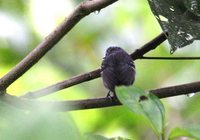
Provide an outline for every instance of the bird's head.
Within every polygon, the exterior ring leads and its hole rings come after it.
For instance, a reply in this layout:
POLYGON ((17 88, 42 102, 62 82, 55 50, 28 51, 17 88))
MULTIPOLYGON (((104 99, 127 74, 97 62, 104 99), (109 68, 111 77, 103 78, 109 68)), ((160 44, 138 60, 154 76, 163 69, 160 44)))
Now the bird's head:
POLYGON ((110 47, 106 50, 106 56, 105 54, 106 57, 113 53, 118 52, 116 51, 121 51, 122 49, 120 47, 112 46, 110 47))

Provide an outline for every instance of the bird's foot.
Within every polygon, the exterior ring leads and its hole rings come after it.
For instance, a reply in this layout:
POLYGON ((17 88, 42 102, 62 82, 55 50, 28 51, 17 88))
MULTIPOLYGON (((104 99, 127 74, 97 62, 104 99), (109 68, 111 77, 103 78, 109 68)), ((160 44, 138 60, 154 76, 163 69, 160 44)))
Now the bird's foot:
POLYGON ((113 97, 113 95, 112 97, 109 90, 106 96, 106 98, 108 98, 112 103, 113 97))

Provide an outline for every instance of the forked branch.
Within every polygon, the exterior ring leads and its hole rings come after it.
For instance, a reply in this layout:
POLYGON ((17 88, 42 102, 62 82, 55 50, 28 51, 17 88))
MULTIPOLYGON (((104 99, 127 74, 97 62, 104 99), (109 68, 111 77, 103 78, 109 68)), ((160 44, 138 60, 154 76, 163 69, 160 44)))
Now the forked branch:
POLYGON ((87 0, 78 5, 78 6, 62 23, 39 44, 36 48, 32 51, 20 62, 11 70, 5 75, 0 79, 0 91, 4 91, 16 80, 20 77, 26 72, 42 58, 49 50, 55 46, 55 44, 59 42, 62 38, 65 35, 84 17, 97 10, 100 10, 117 1, 118 0, 87 0))
MULTIPOLYGON (((0 100, 4 101, 7 103, 17 107, 18 108, 20 108, 28 110, 32 110, 44 107, 48 107, 46 108, 51 109, 54 111, 62 111, 79 110, 90 109, 107 107, 121 105, 121 104, 118 99, 114 98, 98 98, 81 100, 69 101, 42 101, 34 100, 12 96, 8 94, 4 94, 0 99, 0 100)), ((157 89, 150 90, 148 91, 155 95, 159 98, 164 98, 176 96, 181 95, 186 95, 190 93, 195 93, 200 91, 200 81, 196 82, 185 84, 174 86, 157 89)))
MULTIPOLYGON (((29 98, 38 98, 43 96, 48 95, 57 91, 73 86, 81 83, 84 82, 95 79, 96 78, 100 77, 100 69, 98 69, 87 73, 70 78, 72 79, 65 80, 47 87, 36 91, 27 93, 24 97, 29 98)), ((162 33, 156 37, 146 44, 131 54, 130 54, 133 60, 135 60, 141 57, 145 54, 159 46, 160 44, 166 40, 166 33, 162 33)))

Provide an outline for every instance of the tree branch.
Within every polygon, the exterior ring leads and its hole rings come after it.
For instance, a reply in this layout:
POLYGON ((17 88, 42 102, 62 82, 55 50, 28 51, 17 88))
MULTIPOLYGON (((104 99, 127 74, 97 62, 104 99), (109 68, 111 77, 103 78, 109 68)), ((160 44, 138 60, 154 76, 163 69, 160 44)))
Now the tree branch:
POLYGON ((58 83, 54 84, 39 90, 33 92, 29 92, 24 95, 23 97, 28 98, 37 98, 48 95, 63 89, 79 84, 83 82, 84 82, 100 77, 100 71, 102 70, 98 69, 93 71, 92 71, 88 73, 83 74, 76 76, 73 77, 67 80, 62 81, 58 83))
POLYGON ((200 91, 200 81, 196 81, 198 82, 194 82, 186 84, 185 84, 174 86, 173 86, 162 88, 151 90, 148 91, 152 93, 155 95, 159 98, 163 98, 175 96, 187 94, 191 93, 195 93, 200 91))
MULTIPOLYGON (((61 111, 80 110, 107 107, 121 105, 121 104, 118 99, 114 98, 103 98, 87 99, 83 100, 67 101, 40 101, 34 100, 18 97, 12 96, 8 94, 4 94, 6 95, 0 95, 2 96, 0 99, 1 100, 18 108, 20 108, 28 110, 32 110, 44 107, 50 108, 54 111, 61 111)), ((167 87, 158 89, 150 90, 149 91, 150 93, 155 95, 159 98, 164 98, 181 95, 192 93, 195 93, 200 91, 200 81, 199 81, 197 82, 196 82, 185 84, 174 86, 167 87)))
POLYGON ((150 57, 144 56, 139 58, 139 59, 143 59, 150 60, 148 59, 157 60, 199 60, 200 58, 200 57, 150 57))
MULTIPOLYGON (((48 95, 54 92, 70 87, 81 83, 84 82, 100 77, 100 74, 101 70, 99 69, 92 71, 91 72, 76 76, 71 78, 72 79, 65 80, 47 87, 33 92, 29 92, 27 93, 22 97, 31 98, 38 98, 43 96, 48 95)), ((133 60, 137 59, 141 57, 146 53, 154 49, 164 41, 166 40, 166 33, 162 33, 155 38, 146 44, 142 47, 131 54, 130 54, 133 59, 133 60)))
POLYGON ((54 46, 58 41, 62 39, 62 37, 70 31, 82 18, 97 10, 99 10, 117 1, 118 0, 89 0, 82 2, 72 13, 72 14, 67 17, 60 26, 59 26, 42 41, 36 48, 32 51, 19 63, 10 71, 4 76, 0 79, 0 91, 2 91, 6 90, 9 85, 10 85, 16 80, 20 77, 34 65, 54 46))
POLYGON ((168 34, 167 32, 164 32, 162 33, 155 38, 153 39, 149 42, 139 49, 138 49, 134 52, 131 54, 129 55, 131 56, 133 60, 139 59, 139 58, 143 57, 143 55, 150 51, 155 49, 157 47, 167 39, 166 36, 167 38, 168 34))

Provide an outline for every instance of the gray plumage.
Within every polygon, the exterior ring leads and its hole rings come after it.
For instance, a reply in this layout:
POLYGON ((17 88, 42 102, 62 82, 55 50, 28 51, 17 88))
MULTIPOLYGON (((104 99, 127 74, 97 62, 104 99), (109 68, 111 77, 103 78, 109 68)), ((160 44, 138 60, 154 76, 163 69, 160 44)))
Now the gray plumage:
MULTIPOLYGON (((118 86, 123 85, 128 86, 133 84, 135 80, 135 76, 136 72, 135 71, 135 67, 134 63, 128 53, 123 50, 122 48, 118 47, 109 47, 106 52, 106 54, 103 60, 101 67, 101 74, 103 81, 104 86, 110 91, 113 92, 114 96, 116 96, 115 93, 115 87, 118 86)), ((107 96, 110 96, 109 91, 107 96)))

